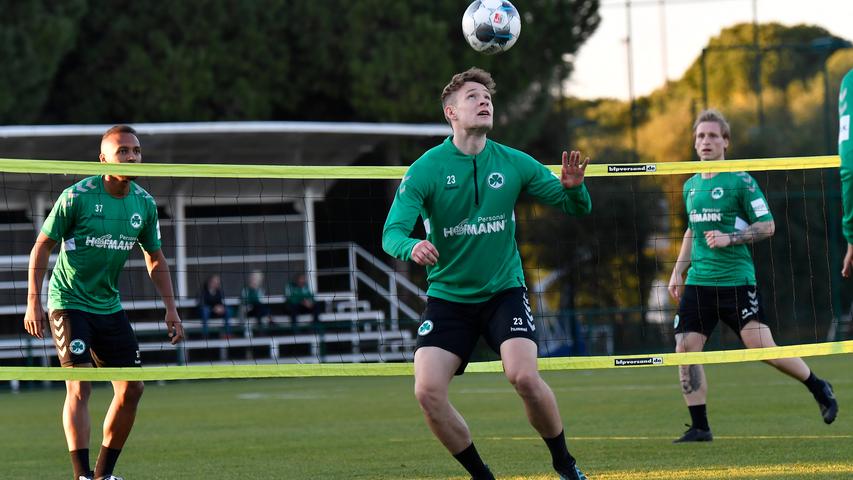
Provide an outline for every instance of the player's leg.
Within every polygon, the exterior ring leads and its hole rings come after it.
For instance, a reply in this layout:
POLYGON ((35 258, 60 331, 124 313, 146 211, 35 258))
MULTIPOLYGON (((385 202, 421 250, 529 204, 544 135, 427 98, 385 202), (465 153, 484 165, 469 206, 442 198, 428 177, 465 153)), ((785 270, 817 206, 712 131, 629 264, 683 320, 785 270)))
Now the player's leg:
POLYGON ((448 389, 455 372, 460 368, 462 361, 457 355, 438 347, 425 346, 417 349, 414 357, 415 377, 415 395, 423 413, 427 424, 434 435, 471 475, 474 479, 493 480, 494 477, 482 460, 473 443, 470 431, 462 416, 449 401, 448 389))
POLYGON ((461 364, 459 357, 452 353, 437 347, 423 347, 417 349, 414 359, 415 375, 415 382, 414 393, 430 429, 443 445, 453 454, 460 452, 471 443, 471 434, 463 418, 451 404, 449 400, 448 389, 454 374, 461 364))
POLYGON ((506 377, 513 386, 523 402, 529 422, 544 440, 552 456, 552 467, 565 479, 582 479, 586 478, 576 465, 575 459, 568 451, 562 420, 554 393, 538 372, 538 345, 528 338, 510 338, 501 344, 500 353, 506 377))
MULTIPOLYGON (((684 289, 675 322, 676 353, 699 352, 703 350, 708 337, 718 323, 719 299, 717 289, 712 287, 705 287, 688 285, 684 289)), ((707 402, 708 384, 703 365, 681 365, 678 372, 682 395, 691 417, 691 426, 675 443, 700 441, 709 441, 713 439, 707 416, 707 402)))
MULTIPOLYGON (((135 420, 139 403, 144 389, 143 381, 112 381, 114 395, 104 419, 102 444, 95 466, 95 478, 98 479, 111 476, 117 460, 129 436, 135 420)), ((92 350, 93 359, 98 367, 141 367, 138 343, 124 310, 109 315, 92 315, 94 335, 92 350)))
POLYGON ((586 478, 576 466, 575 460, 568 451, 563 425, 554 393, 540 375, 538 369, 538 347, 536 329, 525 288, 513 288, 501 292, 488 302, 484 313, 488 319, 486 338, 490 346, 500 354, 505 374, 522 400, 530 423, 543 439, 552 455, 552 467, 565 479, 582 479, 586 478))
MULTIPOLYGON (((91 426, 88 404, 92 388, 90 382, 66 381, 66 395, 63 407, 62 422, 74 472, 74 478, 88 478, 92 476, 89 460, 89 447, 91 426)), ((76 310, 53 310, 49 312, 50 327, 61 366, 69 368, 91 368, 93 364, 90 347, 91 333, 87 313, 76 310)))
MULTIPOLYGON (((89 458, 89 449, 91 425, 88 403, 91 393, 92 387, 90 382, 76 381, 66 381, 66 395, 62 415, 63 427, 75 477, 91 477, 93 472, 90 467, 89 458)), ((88 365, 79 365, 76 367, 85 367, 88 365)), ((88 367, 93 366, 89 363, 88 367)))
POLYGON ((538 355, 538 347, 534 342, 526 338, 512 338, 503 342, 499 348, 505 374, 524 403, 526 413, 530 423, 543 438, 554 438, 563 431, 563 426, 555 397, 551 389, 539 374, 537 361, 538 355))
POLYGON ((448 389, 453 376, 462 374, 479 336, 479 328, 476 319, 479 304, 463 304, 430 297, 423 315, 424 320, 419 327, 414 361, 415 373, 415 396, 423 412, 428 427, 460 464, 477 480, 493 480, 494 476, 482 460, 474 445, 470 431, 462 416, 450 403, 448 389))
MULTIPOLYGON (((815 375, 803 360, 798 357, 767 360, 766 362, 782 372, 802 382, 812 394, 817 402, 824 422, 830 424, 836 419, 838 407, 831 384, 815 375)), ((741 338, 746 348, 767 348, 777 346, 775 342, 769 327, 765 324, 758 321, 748 321, 740 331, 741 338)))

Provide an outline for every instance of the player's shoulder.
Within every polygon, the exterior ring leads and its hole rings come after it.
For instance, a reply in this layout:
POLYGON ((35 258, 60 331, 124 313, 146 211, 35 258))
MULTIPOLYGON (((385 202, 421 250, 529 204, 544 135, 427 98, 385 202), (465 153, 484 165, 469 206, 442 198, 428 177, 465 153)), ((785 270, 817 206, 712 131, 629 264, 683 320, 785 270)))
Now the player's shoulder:
POLYGON ((71 201, 79 202, 83 199, 89 198, 91 193, 97 193, 101 191, 103 185, 100 176, 93 176, 84 178, 73 184, 65 188, 59 197, 71 201))
POLYGON ((145 189, 135 182, 131 182, 130 189, 130 194, 145 201, 156 207, 156 203, 152 195, 149 194, 145 189))
POLYGON ((686 192, 695 187, 696 184, 701 181, 701 173, 696 173, 690 177, 684 182, 683 187, 683 191, 686 192))
POLYGON ((491 149, 493 154, 506 159, 515 161, 532 162, 539 163, 536 159, 529 154, 523 151, 495 141, 487 138, 487 148, 491 149))

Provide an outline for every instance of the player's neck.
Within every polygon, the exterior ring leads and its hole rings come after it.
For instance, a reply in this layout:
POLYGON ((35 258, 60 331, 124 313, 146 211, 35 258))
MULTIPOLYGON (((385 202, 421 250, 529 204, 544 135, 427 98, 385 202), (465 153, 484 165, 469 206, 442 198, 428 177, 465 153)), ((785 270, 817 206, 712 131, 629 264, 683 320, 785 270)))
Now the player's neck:
MULTIPOLYGON (((702 173, 701 174, 701 178, 704 179, 710 179, 716 176, 720 172, 704 172, 702 173)), ((717 161, 721 161, 725 160, 725 158, 723 154, 720 158, 711 159, 707 159, 701 160, 704 162, 717 161)))
POLYGON ((102 177, 105 190, 112 196, 118 198, 122 198, 128 195, 130 188, 130 180, 121 180, 112 176, 106 175, 102 177))
POLYGON ((484 150, 486 142, 486 132, 469 132, 462 129, 458 134, 454 131, 453 143, 459 151, 466 155, 477 155, 484 150))

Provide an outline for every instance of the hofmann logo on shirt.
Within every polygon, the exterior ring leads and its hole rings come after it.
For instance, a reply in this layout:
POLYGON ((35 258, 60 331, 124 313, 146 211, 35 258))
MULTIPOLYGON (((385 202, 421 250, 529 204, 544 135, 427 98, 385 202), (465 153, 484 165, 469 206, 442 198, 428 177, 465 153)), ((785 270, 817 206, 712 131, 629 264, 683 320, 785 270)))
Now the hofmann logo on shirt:
POLYGON ((504 214, 485 217, 478 217, 476 223, 469 223, 469 218, 463 219, 460 223, 453 227, 443 229, 444 238, 456 236, 490 234, 504 231, 506 228, 506 219, 504 214))
POLYGON ((689 221, 693 223, 708 222, 718 222, 722 221, 722 213, 718 210, 703 209, 701 213, 694 210, 689 213, 689 221))
POLYGON ((136 238, 126 237, 122 234, 120 239, 113 239, 111 233, 100 237, 93 237, 87 236, 86 241, 86 246, 111 250, 120 250, 127 251, 132 250, 136 242, 136 238))

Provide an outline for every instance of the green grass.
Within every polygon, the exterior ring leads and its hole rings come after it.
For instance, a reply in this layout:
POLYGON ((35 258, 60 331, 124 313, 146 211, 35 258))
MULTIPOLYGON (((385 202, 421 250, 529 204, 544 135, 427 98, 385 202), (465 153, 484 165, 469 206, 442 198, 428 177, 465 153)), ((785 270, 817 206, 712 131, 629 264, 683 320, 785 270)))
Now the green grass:
MULTIPOLYGON (((412 377, 382 378, 324 378, 148 383, 135 428, 116 469, 129 480, 206 478, 215 479, 463 479, 463 471, 427 430, 412 394, 412 377)), ((550 372, 543 374, 558 396, 571 450, 591 479, 848 479, 853 477, 853 372, 850 355, 807 359, 816 372, 832 381, 841 404, 840 416, 831 427, 822 423, 815 402, 803 386, 760 363, 706 366, 710 387, 709 416, 716 438, 712 444, 672 445, 671 440, 681 434, 689 417, 680 396, 676 370, 672 368, 550 372)), ((479 451, 499 478, 554 479, 545 446, 526 421, 519 398, 500 374, 468 374, 452 382, 451 399, 470 425, 479 451)), ((59 419, 64 390, 35 388, 16 394, 0 391, 0 462, 3 478, 70 478, 70 464, 59 419)), ((91 403, 94 425, 99 425, 112 393, 106 386, 95 389, 91 403)), ((100 426, 93 433, 93 462, 100 440, 100 426)))

